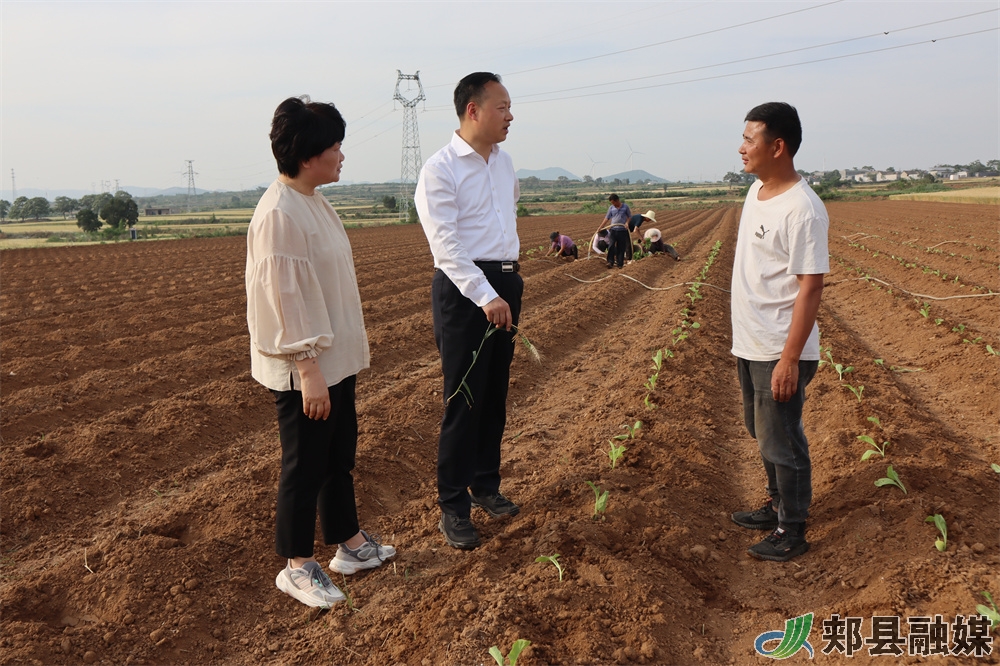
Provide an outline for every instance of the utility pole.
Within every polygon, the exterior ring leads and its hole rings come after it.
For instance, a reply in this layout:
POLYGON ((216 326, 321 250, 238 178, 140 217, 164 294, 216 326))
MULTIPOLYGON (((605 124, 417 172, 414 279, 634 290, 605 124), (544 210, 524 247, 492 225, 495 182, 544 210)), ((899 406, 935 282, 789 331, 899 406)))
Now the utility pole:
MULTIPOLYGON (((422 163, 420 143, 415 106, 426 98, 419 77, 419 71, 413 75, 404 75, 397 69, 397 80, 395 88, 394 100, 398 101, 404 106, 400 186, 400 197, 397 204, 400 220, 405 221, 409 218, 409 210, 415 189, 416 183, 422 163), (415 82, 417 93, 412 99, 408 99, 400 90, 400 85, 402 81, 415 82)), ((407 82, 407 92, 412 93, 412 84, 407 82)))
POLYGON ((17 197, 16 192, 15 172, 12 167, 11 171, 12 193, 12 202, 16 200, 17 197))
POLYGON ((193 170, 193 160, 185 160, 187 166, 186 171, 188 177, 187 196, 187 211, 190 213, 192 209, 192 199, 196 194, 196 190, 194 178, 195 174, 193 170))

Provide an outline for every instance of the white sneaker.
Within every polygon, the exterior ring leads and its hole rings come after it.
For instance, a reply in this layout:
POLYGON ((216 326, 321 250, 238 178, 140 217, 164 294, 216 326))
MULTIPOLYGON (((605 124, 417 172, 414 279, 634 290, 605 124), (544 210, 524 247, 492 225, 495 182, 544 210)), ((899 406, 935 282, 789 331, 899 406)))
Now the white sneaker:
POLYGON ((304 604, 311 607, 328 608, 338 602, 345 600, 344 594, 337 588, 323 571, 318 562, 312 561, 305 563, 302 568, 292 568, 290 562, 277 576, 275 581, 277 588, 304 604))
POLYGON ((339 545, 336 555, 330 563, 330 568, 335 571, 347 575, 351 575, 361 570, 375 568, 379 566, 386 560, 395 556, 396 550, 393 546, 380 544, 377 536, 371 536, 362 529, 361 533, 367 541, 356 549, 350 549, 344 544, 339 545))

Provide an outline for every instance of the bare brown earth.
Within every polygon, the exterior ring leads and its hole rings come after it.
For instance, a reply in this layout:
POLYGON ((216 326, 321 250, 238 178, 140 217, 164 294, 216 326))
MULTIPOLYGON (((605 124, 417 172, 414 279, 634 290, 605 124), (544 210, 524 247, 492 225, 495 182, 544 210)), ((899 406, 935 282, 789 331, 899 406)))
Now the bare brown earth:
MULTIPOLYGON (((833 613, 864 617, 867 637, 872 615, 971 615, 983 589, 1000 598, 1000 478, 989 466, 998 461, 998 377, 1000 341, 997 297, 932 300, 998 291, 997 207, 907 202, 831 204, 831 264, 820 317, 823 344, 838 363, 855 367, 842 381, 827 363, 810 387, 805 420, 814 458, 814 500, 807 554, 785 564, 757 562, 744 551, 762 536, 734 526, 728 514, 761 503, 764 481, 755 444, 742 425, 730 340, 728 290, 739 208, 661 212, 661 228, 684 261, 651 256, 610 274, 599 259, 569 263, 540 259, 537 249, 555 228, 585 243, 598 215, 521 219, 525 296, 522 329, 547 358, 537 366, 520 349, 515 357, 503 467, 504 491, 522 505, 522 515, 503 523, 475 513, 485 544, 471 553, 447 548, 438 532, 434 482, 441 381, 430 316, 431 259, 419 226, 350 230, 372 350, 372 368, 359 377, 360 440, 356 478, 363 524, 400 550, 395 562, 345 581, 354 605, 317 613, 273 587, 282 562, 273 552, 272 529, 279 455, 273 404, 249 375, 241 238, 17 250, 2 252, 2 527, 0 661, 4 664, 492 664, 487 648, 525 638, 532 642, 519 664, 763 664, 752 645, 757 634, 784 628, 785 619, 813 611, 816 663, 846 662, 844 655, 822 655, 819 622, 833 613), (608 464, 608 440, 639 419, 644 425, 613 471, 608 464), (722 249, 694 303, 683 285, 697 276, 716 240, 722 249), (861 462, 861 433, 889 442, 887 457, 861 462), (671 349, 647 408, 644 401, 655 349, 671 349), (607 511, 596 521, 588 480, 609 491, 607 511), (948 519, 948 551, 936 551, 933 512, 948 519), (892 463, 909 492, 873 485, 892 463), (673 342, 687 307, 686 320, 700 324, 685 341, 673 342), (566 577, 535 557, 559 553, 566 577), (861 402, 844 385, 864 386, 861 402)), ((930 663, 999 663, 996 651, 988 658, 929 658, 930 663)), ((916 657, 874 659, 861 652, 854 662, 916 663, 916 657)), ((335 552, 320 544, 320 559, 335 552)))

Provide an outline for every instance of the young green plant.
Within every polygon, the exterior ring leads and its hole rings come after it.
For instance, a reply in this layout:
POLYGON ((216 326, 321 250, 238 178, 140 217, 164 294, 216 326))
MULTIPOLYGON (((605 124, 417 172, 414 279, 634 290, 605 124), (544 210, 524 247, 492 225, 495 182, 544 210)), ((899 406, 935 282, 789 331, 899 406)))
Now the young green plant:
POLYGON ((609 440, 610 450, 609 448, 608 454, 610 461, 610 465, 611 469, 615 469, 617 461, 619 460, 627 449, 624 445, 616 445, 613 440, 609 440))
POLYGON ((976 608, 978 613, 989 618, 993 632, 1000 630, 1000 612, 997 608, 990 593, 984 590, 980 592, 990 605, 989 607, 981 604, 977 605, 976 608))
POLYGON ((597 519, 599 514, 605 512, 609 493, 606 489, 602 492, 600 488, 590 481, 586 481, 587 485, 589 485, 594 492, 595 496, 594 512, 592 518, 597 519))
POLYGON ((559 582, 563 582, 563 569, 558 561, 560 554, 559 553, 549 556, 540 556, 535 559, 535 563, 544 563, 548 562, 554 564, 558 571, 559 582))
POLYGON ((862 402, 862 394, 865 388, 862 384, 856 387, 852 385, 846 383, 841 385, 843 386, 851 391, 855 396, 858 400, 859 403, 862 402))
POLYGON ((898 475, 893 468, 891 464, 887 466, 886 477, 878 478, 874 483, 875 487, 880 487, 888 485, 892 485, 901 489, 904 494, 908 494, 898 475))
POLYGON ((885 440, 880 448, 876 443, 872 437, 865 435, 861 435, 856 438, 872 447, 865 451, 860 461, 864 461, 877 454, 884 458, 885 458, 885 451, 890 442, 885 440))
POLYGON ((850 373, 854 371, 854 366, 845 366, 839 363, 832 364, 838 375, 839 380, 843 381, 844 374, 850 373))
POLYGON ((616 435, 613 439, 620 441, 632 440, 636 438, 637 432, 642 428, 642 421, 636 421, 634 426, 629 426, 626 422, 622 427, 626 429, 627 433, 626 434, 616 435))
POLYGON ((939 552, 944 552, 947 548, 947 526, 944 517, 940 514, 935 514, 932 516, 927 516, 924 522, 932 522, 937 528, 941 535, 941 538, 935 541, 935 546, 939 552))
MULTIPOLYGON (((522 651, 532 643, 526 639, 518 639, 514 641, 506 658, 507 663, 511 666, 516 666, 517 661, 522 651)), ((497 646, 493 646, 489 649, 489 653, 493 658, 498 666, 504 666, 504 657, 497 646)))

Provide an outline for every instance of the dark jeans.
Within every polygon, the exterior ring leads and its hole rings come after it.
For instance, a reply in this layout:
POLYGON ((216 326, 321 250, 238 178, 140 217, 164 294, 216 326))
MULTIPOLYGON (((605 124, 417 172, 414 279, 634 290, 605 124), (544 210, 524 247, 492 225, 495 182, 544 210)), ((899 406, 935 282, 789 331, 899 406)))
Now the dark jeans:
POLYGON ((802 410, 806 396, 805 389, 817 371, 819 361, 800 361, 798 389, 788 402, 776 402, 771 389, 771 376, 777 361, 757 362, 737 358, 737 364, 742 396, 745 424, 751 436, 756 437, 767 478, 767 491, 778 514, 779 527, 804 526, 812 497, 810 455, 802 421, 802 410))
POLYGON ((627 252, 629 260, 631 257, 631 242, 629 234, 625 227, 612 227, 609 231, 609 245, 607 253, 608 265, 616 264, 619 268, 623 267, 627 252))
POLYGON ((325 544, 343 543, 359 532, 352 472, 354 468, 358 430, 355 402, 356 377, 352 376, 328 388, 331 404, 331 412, 327 420, 312 420, 303 413, 301 391, 274 391, 282 453, 276 512, 276 552, 286 558, 313 556, 317 510, 325 544))
MULTIPOLYGON (((471 509, 470 489, 477 496, 497 493, 500 486, 500 447, 506 421, 506 402, 509 379, 509 369, 514 353, 513 332, 499 331, 491 335, 482 345, 473 365, 473 353, 479 349, 489 325, 483 310, 462 294, 440 269, 435 274, 432 284, 432 304, 435 338, 442 362, 445 406, 438 446, 438 501, 443 512, 465 518, 469 517, 471 509), (472 395, 471 407, 461 393, 448 400, 459 388, 467 371, 466 383, 472 395)), ((498 294, 509 304, 514 323, 518 323, 524 280, 516 273, 486 271, 485 275, 498 294)))

